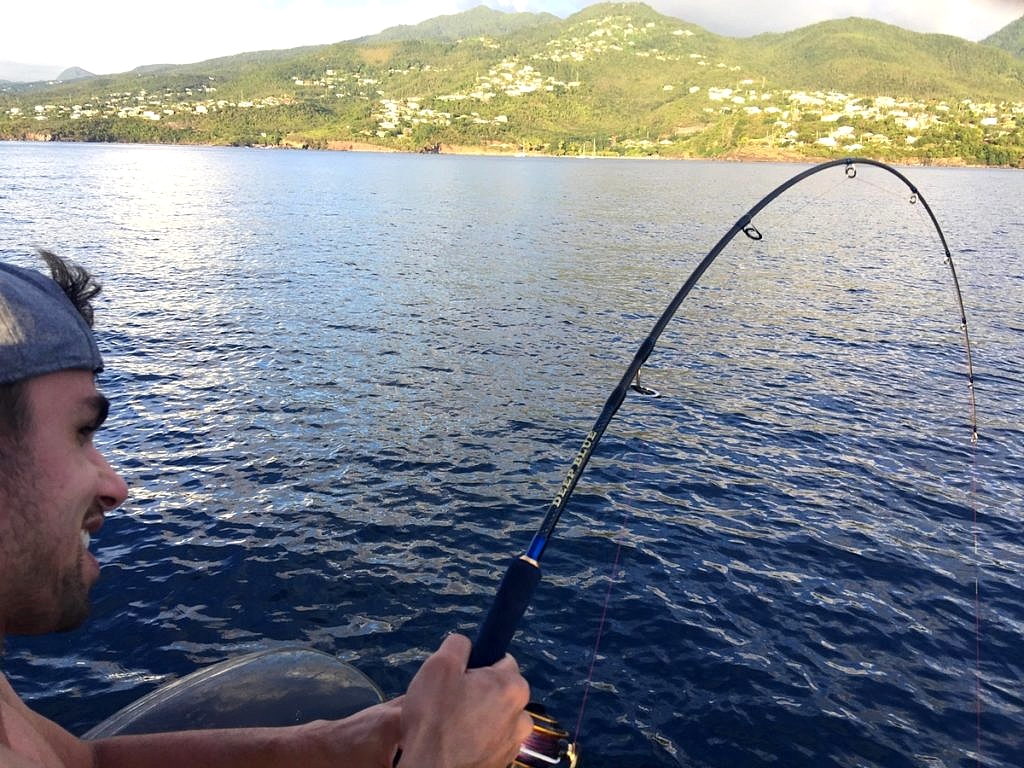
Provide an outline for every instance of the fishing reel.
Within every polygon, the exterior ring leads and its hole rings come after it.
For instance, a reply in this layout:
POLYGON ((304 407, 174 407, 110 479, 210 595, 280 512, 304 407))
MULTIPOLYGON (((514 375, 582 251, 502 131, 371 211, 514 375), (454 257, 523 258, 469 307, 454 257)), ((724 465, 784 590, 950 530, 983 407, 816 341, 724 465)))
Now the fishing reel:
POLYGON ((532 702, 525 707, 533 722, 533 730, 521 747, 519 754, 509 768, 575 768, 578 760, 576 745, 571 739, 570 735, 554 718, 547 714, 542 705, 532 702))

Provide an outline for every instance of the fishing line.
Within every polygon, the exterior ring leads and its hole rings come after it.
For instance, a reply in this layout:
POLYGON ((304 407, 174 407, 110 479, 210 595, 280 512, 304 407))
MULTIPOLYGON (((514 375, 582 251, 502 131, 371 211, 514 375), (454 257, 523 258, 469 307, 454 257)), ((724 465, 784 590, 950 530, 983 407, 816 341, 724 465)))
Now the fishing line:
POLYGON ((979 768, 982 764, 982 718, 981 695, 981 612, 980 587, 981 569, 979 551, 978 511, 976 498, 977 484, 977 441, 975 432, 974 448, 972 452, 971 501, 973 524, 973 533, 975 572, 975 687, 976 726, 977 747, 976 764, 979 768))
POLYGON ((895 176, 910 190, 912 203, 924 208, 939 239, 952 280, 960 319, 960 330, 966 354, 966 374, 969 396, 969 416, 972 444, 978 440, 973 364, 965 309, 957 275, 945 236, 931 208, 915 186, 898 170, 882 162, 864 158, 846 158, 822 163, 802 171, 772 190, 741 216, 697 265, 672 299, 640 346, 619 382, 611 393, 593 426, 584 439, 526 552, 512 560, 503 578, 491 607, 480 627, 469 660, 469 668, 489 666, 503 657, 541 577, 540 562, 562 514, 586 467, 609 424, 630 391, 649 394, 639 381, 639 372, 650 356, 656 343, 682 303, 706 271, 730 242, 741 232, 754 241, 764 237, 753 222, 755 216, 788 190, 808 178, 831 168, 841 168, 848 179, 857 179, 857 166, 875 167, 895 176))
POLYGON ((607 579, 607 586, 595 640, 592 650, 586 678, 584 682, 583 691, 574 734, 574 740, 578 743, 581 732, 583 719, 598 655, 606 624, 606 620, 612 592, 618 570, 622 549, 622 538, 621 534, 625 532, 629 514, 628 507, 623 513, 620 535, 617 539, 614 557, 607 579))
POLYGON ((698 264, 670 302, 640 346, 618 384, 613 390, 589 433, 585 437, 527 550, 512 561, 503 579, 491 608, 480 628, 470 659, 470 667, 488 666, 503 657, 540 578, 540 561, 564 509, 601 438, 653 350, 657 341, 683 301, 713 262, 738 233, 744 232, 753 239, 759 239, 760 233, 753 224, 754 217, 785 192, 805 179, 831 168, 841 167, 849 179, 857 178, 857 165, 871 166, 886 171, 900 180, 910 190, 914 203, 923 206, 939 238, 952 279, 960 318, 960 328, 965 349, 972 441, 977 439, 977 426, 973 366, 966 314, 959 283, 945 236, 931 208, 915 186, 898 170, 882 162, 864 158, 847 158, 825 162, 807 169, 779 185, 744 213, 698 264))
MULTIPOLYGON (((978 433, 976 427, 972 436, 972 459, 969 497, 972 515, 973 550, 975 577, 974 605, 975 609, 975 691, 976 749, 976 766, 981 767, 983 762, 982 728, 982 700, 981 651, 982 639, 980 585, 981 577, 981 565, 979 545, 978 506, 977 500, 978 456, 978 433)), ((972 385, 970 407, 974 407, 974 394, 972 385)))
MULTIPOLYGON (((777 264, 781 263, 780 255, 770 242, 778 242, 772 235, 774 230, 787 228, 783 222, 801 215, 809 206, 818 206, 836 193, 842 194, 844 179, 815 194, 809 195, 803 200, 788 199, 793 205, 779 205, 772 211, 777 215, 764 224, 764 212, 756 225, 752 222, 740 230, 752 241, 753 250, 748 252, 747 262, 777 264)), ((617 578, 623 545, 619 540, 616 547, 597 626, 596 637, 590 656, 590 662, 583 684, 582 699, 577 717, 576 736, 578 740, 582 731, 582 723, 594 677, 596 662, 605 632, 613 585, 621 579, 617 578)), ((884 193, 885 197, 893 197, 892 185, 877 184, 869 180, 870 174, 860 174, 868 188, 884 193)), ((922 217, 926 216, 923 206, 917 205, 919 193, 912 191, 906 201, 917 208, 922 217)), ((639 370, 630 388, 643 394, 654 391, 640 385, 639 370)), ((930 252, 935 243, 930 239, 920 247, 923 252, 930 252)), ((855 167, 847 167, 846 178, 858 178, 855 167)), ((980 615, 980 602, 976 599, 976 620, 980 615)), ((976 430, 972 429, 972 445, 976 445, 976 430)), ((860 287, 860 278, 854 277, 857 287, 860 287)), ((924 218, 914 217, 911 221, 924 221, 924 218)), ((976 629, 976 637, 980 639, 980 629, 976 629)), ((627 509, 622 526, 625 530, 627 509)), ((925 238, 921 235, 914 235, 914 239, 925 238)), ((980 694, 976 694, 976 701, 980 703, 980 694)), ((972 489, 971 498, 976 498, 972 489)), ((974 546, 977 552, 977 539, 974 546)))

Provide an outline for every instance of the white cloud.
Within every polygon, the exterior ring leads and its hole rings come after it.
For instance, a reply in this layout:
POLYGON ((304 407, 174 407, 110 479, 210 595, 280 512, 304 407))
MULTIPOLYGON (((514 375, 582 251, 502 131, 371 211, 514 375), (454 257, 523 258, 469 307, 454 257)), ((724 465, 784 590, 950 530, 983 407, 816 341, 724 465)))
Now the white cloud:
POLYGON ((5 60, 82 67, 95 73, 117 72, 152 63, 186 63, 244 52, 331 43, 371 34, 399 23, 413 24, 439 15, 458 13, 456 0, 374 0, 370 2, 343 2, 339 0, 289 0, 282 2, 239 0, 178 0, 157 14, 135 0, 106 0, 90 3, 49 0, 45 4, 15 3, 4 11, 4 22, 0 29, 0 54, 5 60))
POLYGON ((789 0, 772 3, 770 13, 762 0, 734 0, 712 3, 701 0, 651 0, 650 4, 662 13, 692 22, 718 34, 734 36, 748 36, 768 31, 776 32, 787 31, 829 19, 855 16, 875 19, 920 32, 938 32, 975 40, 986 37, 1024 14, 1024 0, 901 0, 895 3, 888 0, 789 0))

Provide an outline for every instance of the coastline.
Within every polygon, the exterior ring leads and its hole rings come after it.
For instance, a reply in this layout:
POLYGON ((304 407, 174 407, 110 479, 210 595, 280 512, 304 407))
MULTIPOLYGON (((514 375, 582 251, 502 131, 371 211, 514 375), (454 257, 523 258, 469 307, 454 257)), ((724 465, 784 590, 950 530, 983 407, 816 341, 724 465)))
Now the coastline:
MULTIPOLYGON (((599 154, 593 155, 558 155, 544 152, 524 151, 508 144, 484 145, 461 145, 441 143, 427 149, 408 150, 355 141, 330 141, 323 149, 327 151, 338 151, 479 156, 527 158, 566 158, 659 161, 690 161, 776 163, 801 163, 814 164, 844 157, 840 155, 811 155, 766 148, 739 148, 715 157, 688 156, 599 154)), ((993 166, 970 164, 960 157, 940 158, 926 158, 908 157, 893 159, 871 156, 863 156, 895 165, 913 167, 992 168, 1018 169, 1013 166, 993 166)), ((311 149, 306 146, 290 148, 311 149)))
MULTIPOLYGON (((328 140, 323 145, 292 138, 275 145, 241 145, 254 149, 270 149, 399 154, 426 154, 523 158, 557 158, 655 161, 694 161, 762 163, 798 163, 813 164, 841 158, 844 155, 812 155, 766 147, 749 147, 738 148, 714 157, 691 155, 624 155, 608 153, 588 155, 572 155, 523 150, 517 146, 503 142, 499 143, 471 145, 440 143, 419 149, 404 149, 356 140, 328 140)), ((970 164, 960 157, 929 158, 911 157, 889 158, 867 155, 857 156, 906 167, 991 168, 1022 170, 1020 166, 970 164)), ((102 142, 67 141, 53 138, 50 134, 34 133, 19 139, 2 139, 14 143, 110 143, 102 142)), ((229 146, 229 145, 198 142, 183 144, 168 144, 165 146, 229 146)), ((139 142, 111 142, 126 144, 139 142)), ((140 142, 156 144, 160 142, 140 142)))

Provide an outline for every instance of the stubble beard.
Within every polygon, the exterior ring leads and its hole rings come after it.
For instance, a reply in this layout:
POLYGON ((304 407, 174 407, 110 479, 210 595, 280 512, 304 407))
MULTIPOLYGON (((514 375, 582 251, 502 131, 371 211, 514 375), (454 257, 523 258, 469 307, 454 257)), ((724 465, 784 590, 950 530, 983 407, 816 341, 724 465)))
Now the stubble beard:
POLYGON ((58 574, 51 571, 50 560, 33 558, 33 564, 27 569, 16 569, 21 586, 19 592, 11 596, 6 623, 8 633, 31 635, 70 631, 81 626, 89 615, 91 605, 89 595, 90 587, 86 585, 83 577, 82 554, 80 554, 74 566, 58 574))
POLYGON ((4 573, 4 583, 0 587, 0 633, 31 635, 68 631, 80 627, 90 613, 89 585, 85 583, 83 566, 84 550, 80 550, 72 568, 54 565, 54 554, 44 533, 38 530, 44 514, 33 500, 38 497, 31 482, 30 460, 17 452, 3 451, 0 457, 4 466, 0 470, 0 504, 7 509, 0 509, 0 560, 4 573))
POLYGON ((80 627, 88 617, 91 609, 90 592, 90 587, 85 584, 83 574, 82 553, 80 553, 73 570, 62 574, 58 585, 57 600, 57 608, 53 631, 58 632, 66 632, 80 627))

